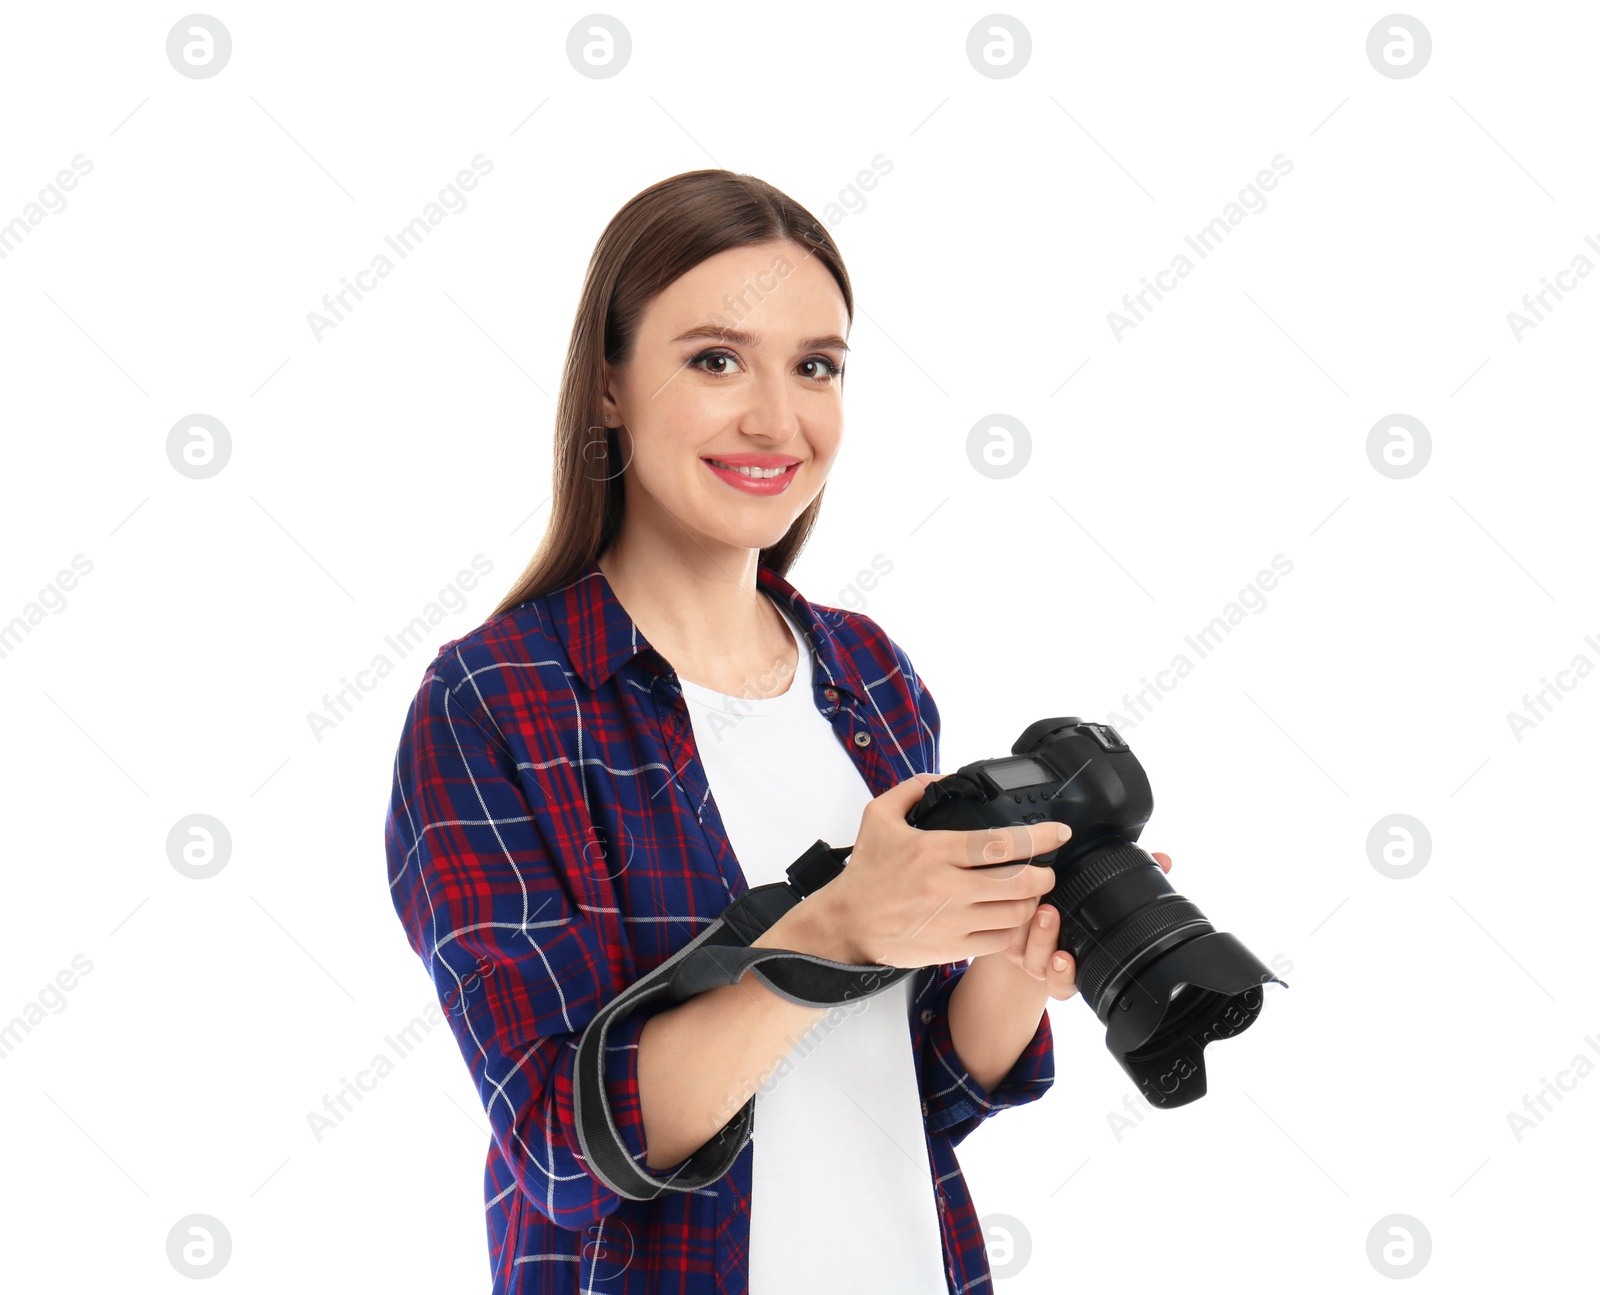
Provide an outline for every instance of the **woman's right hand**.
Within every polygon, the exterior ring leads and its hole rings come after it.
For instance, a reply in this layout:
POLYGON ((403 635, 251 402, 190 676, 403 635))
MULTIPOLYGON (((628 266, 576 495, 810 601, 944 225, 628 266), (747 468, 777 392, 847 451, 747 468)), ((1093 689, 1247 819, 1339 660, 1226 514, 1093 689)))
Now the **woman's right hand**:
POLYGON ((921 829, 905 821, 929 783, 943 775, 920 773, 873 799, 865 808, 855 846, 842 872, 811 898, 826 897, 830 925, 855 964, 917 967, 958 961, 1002 950, 1057 882, 1051 867, 1026 863, 1030 857, 1056 849, 1070 830, 1054 821, 966 831, 921 829), (1016 860, 1015 868, 986 868, 981 866, 1016 860))

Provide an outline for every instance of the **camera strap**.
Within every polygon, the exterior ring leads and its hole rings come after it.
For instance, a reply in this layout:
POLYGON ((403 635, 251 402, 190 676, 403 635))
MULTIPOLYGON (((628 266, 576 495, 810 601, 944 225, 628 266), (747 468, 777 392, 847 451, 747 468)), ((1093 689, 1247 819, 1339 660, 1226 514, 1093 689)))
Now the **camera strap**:
POLYGON ((582 1155, 593 1173, 610 1189, 626 1199, 651 1200, 665 1191, 687 1192, 706 1187, 726 1174, 752 1133, 755 1095, 666 1182, 654 1177, 634 1160, 616 1126, 606 1085, 606 1037, 617 1020, 666 998, 674 1004, 717 987, 735 984, 750 970, 774 993, 800 1006, 825 1007, 868 998, 899 982, 916 969, 841 963, 810 954, 750 944, 799 902, 838 876, 854 846, 832 847, 820 838, 786 869, 788 879, 752 888, 727 907, 701 934, 604 1006, 583 1030, 574 1067, 574 1116, 582 1155))

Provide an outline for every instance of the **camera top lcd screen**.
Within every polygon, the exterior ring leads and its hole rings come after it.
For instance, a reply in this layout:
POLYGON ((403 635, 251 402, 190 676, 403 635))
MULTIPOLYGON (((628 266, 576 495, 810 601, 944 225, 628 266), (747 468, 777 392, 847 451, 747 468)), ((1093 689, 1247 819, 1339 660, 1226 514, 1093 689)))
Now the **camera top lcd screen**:
POLYGON ((1029 758, 995 762, 987 766, 984 770, 1001 789, 1009 791, 1033 786, 1050 781, 1052 777, 1051 773, 1037 761, 1029 758))

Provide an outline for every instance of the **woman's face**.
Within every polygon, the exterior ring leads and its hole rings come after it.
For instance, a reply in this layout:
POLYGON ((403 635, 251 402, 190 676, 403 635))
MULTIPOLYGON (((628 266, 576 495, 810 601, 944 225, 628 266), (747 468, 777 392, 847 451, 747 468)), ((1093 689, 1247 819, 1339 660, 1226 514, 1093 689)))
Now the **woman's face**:
POLYGON ((843 426, 842 383, 848 322, 844 300, 830 272, 807 248, 786 241, 734 248, 699 263, 660 292, 644 311, 633 355, 621 370, 609 368, 603 412, 620 431, 628 530, 674 547, 758 549, 776 544, 823 487, 840 444, 843 426), (736 466, 755 462, 785 467, 782 475, 741 486, 747 477, 713 467, 711 459, 736 466))

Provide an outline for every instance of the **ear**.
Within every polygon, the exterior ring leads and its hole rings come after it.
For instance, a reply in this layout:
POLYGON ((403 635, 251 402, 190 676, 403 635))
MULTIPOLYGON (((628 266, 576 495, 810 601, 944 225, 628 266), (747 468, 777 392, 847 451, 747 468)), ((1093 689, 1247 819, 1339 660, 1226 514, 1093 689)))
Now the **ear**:
POLYGON ((600 412, 602 425, 617 428, 623 421, 619 400, 621 395, 618 375, 615 369, 609 361, 603 361, 603 390, 600 412))

